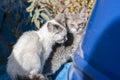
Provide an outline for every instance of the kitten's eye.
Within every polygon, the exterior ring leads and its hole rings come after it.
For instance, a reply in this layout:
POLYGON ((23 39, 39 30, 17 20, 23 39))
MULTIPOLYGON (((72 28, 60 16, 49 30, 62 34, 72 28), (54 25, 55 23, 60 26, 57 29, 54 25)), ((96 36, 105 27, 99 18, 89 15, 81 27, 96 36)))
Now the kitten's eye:
POLYGON ((61 21, 64 23, 65 23, 65 21, 61 21))
POLYGON ((77 25, 80 27, 84 27, 84 23, 81 23, 77 25))
POLYGON ((74 24, 70 24, 71 28, 72 27, 76 26, 74 24))

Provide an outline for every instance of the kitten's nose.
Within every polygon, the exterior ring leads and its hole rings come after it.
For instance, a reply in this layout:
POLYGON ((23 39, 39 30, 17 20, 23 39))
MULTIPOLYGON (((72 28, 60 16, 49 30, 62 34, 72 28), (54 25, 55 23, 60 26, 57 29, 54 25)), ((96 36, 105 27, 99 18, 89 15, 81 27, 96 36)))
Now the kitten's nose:
POLYGON ((65 41, 69 40, 68 39, 65 35, 64 40, 65 41))
POLYGON ((80 28, 79 26, 77 29, 77 32, 80 28))

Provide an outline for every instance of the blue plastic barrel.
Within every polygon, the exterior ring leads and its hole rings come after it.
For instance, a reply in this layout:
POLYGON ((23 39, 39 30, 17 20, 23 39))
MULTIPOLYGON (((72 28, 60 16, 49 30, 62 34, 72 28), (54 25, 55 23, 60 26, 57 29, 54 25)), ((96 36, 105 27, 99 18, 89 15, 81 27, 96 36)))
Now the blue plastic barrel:
POLYGON ((97 0, 96 3, 95 7, 92 14, 91 18, 88 25, 87 30, 84 41, 82 46, 84 51, 85 56, 85 60, 87 60, 91 66, 92 66, 96 69, 103 73, 105 75, 114 80, 118 79, 120 80, 120 47, 120 0, 97 0))
MULTIPOLYGON (((70 76, 69 80, 71 79, 74 80, 80 80, 79 77, 75 76, 79 74, 77 71, 82 71, 85 75, 85 76, 89 76, 89 79, 86 80, 90 80, 92 79, 99 80, 110 80, 108 79, 116 80, 120 80, 120 0, 96 0, 93 11, 92 12, 91 16, 88 23, 86 33, 82 44, 82 48, 84 53, 84 59, 81 59, 78 54, 79 53, 75 53, 74 58, 74 66, 77 70, 70 72, 69 75, 70 76)), ((81 76, 83 77, 82 79, 84 80, 84 76, 81 76)))

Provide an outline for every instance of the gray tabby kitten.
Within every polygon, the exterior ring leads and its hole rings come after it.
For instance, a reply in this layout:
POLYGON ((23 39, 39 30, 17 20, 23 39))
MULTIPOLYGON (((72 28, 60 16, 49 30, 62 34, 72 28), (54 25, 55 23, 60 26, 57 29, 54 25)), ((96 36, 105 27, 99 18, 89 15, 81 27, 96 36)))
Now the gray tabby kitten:
MULTIPOLYGON (((61 24, 66 25, 62 23, 66 23, 66 24, 68 31, 67 38, 68 36, 68 41, 65 42, 64 45, 60 45, 59 47, 59 45, 55 45, 54 49, 56 47, 57 47, 55 53, 54 50, 51 54, 51 55, 47 61, 45 66, 44 67, 44 74, 50 75, 51 73, 53 74, 60 68, 62 64, 66 63, 70 58, 70 54, 71 56, 76 50, 77 49, 82 37, 85 27, 87 21, 86 10, 87 9, 83 9, 80 13, 81 14, 71 15, 67 14, 67 15, 65 14, 61 16, 57 16, 57 19, 61 24), (46 66, 51 66, 50 69, 46 66)), ((83 53, 82 53, 80 55, 83 59, 83 53)))
MULTIPOLYGON (((30 31, 26 32, 19 38, 17 42, 14 46, 12 52, 13 53, 9 56, 8 61, 7 67, 7 71, 10 76, 12 80, 17 80, 18 75, 20 77, 28 77, 30 80, 35 78, 36 76, 37 78, 37 80, 39 79, 40 80, 44 80, 44 78, 42 74, 41 74, 43 70, 43 67, 45 62, 49 56, 51 51, 52 51, 52 46, 56 43, 63 43, 65 42, 67 38, 66 37, 67 32, 65 28, 66 27, 64 27, 60 24, 54 20, 50 20, 48 21, 44 24, 42 28, 41 28, 37 31, 30 31)), ((26 80, 28 80, 27 78, 26 80)))

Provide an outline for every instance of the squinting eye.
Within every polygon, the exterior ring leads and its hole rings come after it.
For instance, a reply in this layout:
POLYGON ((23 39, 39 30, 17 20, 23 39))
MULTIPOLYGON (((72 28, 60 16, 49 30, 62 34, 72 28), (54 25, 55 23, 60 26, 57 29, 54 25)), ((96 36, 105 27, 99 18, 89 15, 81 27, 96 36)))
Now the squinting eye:
POLYGON ((84 25, 84 23, 82 23, 78 24, 79 27, 83 27, 84 25))
POLYGON ((74 24, 71 24, 71 27, 74 27, 74 24))

